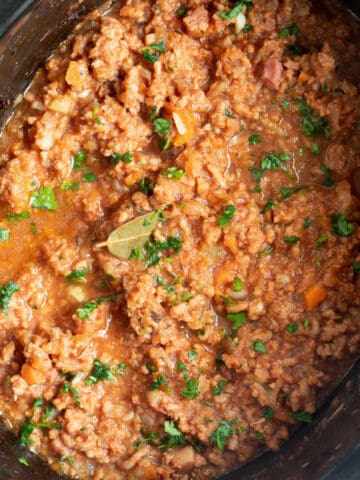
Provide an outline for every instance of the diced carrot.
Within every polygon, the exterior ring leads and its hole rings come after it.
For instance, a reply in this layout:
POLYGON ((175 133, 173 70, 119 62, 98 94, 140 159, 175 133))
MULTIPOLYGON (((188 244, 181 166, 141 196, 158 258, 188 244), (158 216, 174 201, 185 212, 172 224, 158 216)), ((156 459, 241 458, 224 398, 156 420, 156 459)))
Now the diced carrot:
POLYGON ((181 110, 177 110, 173 112, 173 117, 175 125, 178 131, 178 135, 175 137, 173 142, 174 146, 178 147, 189 142, 193 138, 194 134, 194 128, 197 122, 195 116, 189 111, 181 110))
POLYGON ((65 79, 68 84, 75 87, 76 88, 82 88, 84 85, 84 70, 86 67, 82 64, 76 61, 71 61, 67 70, 65 79))
POLYGON ((24 379, 28 384, 29 385, 37 384, 38 383, 42 383, 44 379, 44 376, 38 371, 34 369, 34 368, 27 364, 23 364, 21 371, 21 374, 24 379))
POLYGON ((31 365, 34 369, 42 371, 43 369, 43 363, 41 358, 39 357, 34 357, 35 358, 31 361, 31 365))
POLYGON ((303 83, 307 82, 310 78, 309 74, 306 74, 308 73, 302 71, 299 76, 298 81, 299 83, 303 83))
POLYGON ((323 287, 317 284, 312 286, 305 292, 304 297, 305 305, 308 310, 309 310, 314 308, 326 299, 327 295, 327 290, 323 287))

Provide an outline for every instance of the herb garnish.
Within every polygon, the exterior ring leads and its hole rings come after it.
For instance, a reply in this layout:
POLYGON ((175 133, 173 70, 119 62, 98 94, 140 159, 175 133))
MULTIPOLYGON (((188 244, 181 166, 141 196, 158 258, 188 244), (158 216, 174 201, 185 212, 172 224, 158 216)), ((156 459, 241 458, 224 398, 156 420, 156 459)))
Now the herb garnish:
POLYGON ((284 240, 287 244, 296 244, 300 239, 300 237, 296 236, 286 236, 285 235, 284 240))
POLYGON ((311 423, 312 419, 311 415, 309 413, 305 412, 293 412, 290 416, 290 418, 307 423, 311 423))
POLYGON ((218 225, 222 228, 225 228, 232 218, 234 217, 236 209, 234 205, 230 205, 226 206, 222 213, 221 217, 217 220, 218 225))
POLYGON ((274 200, 270 198, 260 212, 262 214, 264 214, 271 210, 275 205, 275 201, 274 200))
POLYGON ((2 310, 5 315, 6 313, 7 315, 9 302, 12 296, 15 292, 19 291, 20 287, 14 282, 13 281, 9 281, 8 283, 4 285, 0 285, 0 305, 2 310))
POLYGON ((148 257, 147 266, 148 267, 155 265, 160 262, 160 251, 167 250, 173 250, 176 254, 182 248, 182 240, 175 237, 169 237, 163 242, 152 240, 148 241, 145 245, 145 249, 148 257))
POLYGON ((304 220, 303 224, 303 228, 306 229, 308 229, 310 227, 311 223, 310 217, 306 217, 304 220))
POLYGON ((33 208, 37 208, 42 209, 51 210, 53 211, 58 209, 58 205, 53 189, 50 187, 41 187, 38 191, 32 192, 31 197, 30 203, 33 208))
POLYGON ((150 391, 153 391, 158 389, 163 385, 167 385, 168 383, 168 382, 164 377, 164 376, 160 374, 153 380, 153 383, 150 388, 150 391))
POLYGON ((199 383, 199 379, 190 378, 188 380, 187 378, 185 385, 185 389, 181 392, 182 396, 186 398, 191 400, 197 398, 200 394, 201 393, 198 387, 199 383))
POLYGON ((70 273, 66 275, 65 274, 65 278, 71 280, 75 282, 82 282, 84 281, 84 277, 89 273, 89 268, 83 268, 85 269, 78 270, 74 270, 70 273))
POLYGON ((273 409, 270 407, 265 407, 263 410, 262 415, 266 420, 270 420, 270 419, 274 418, 275 414, 273 409))
POLYGON ((280 193, 280 197, 281 201, 285 201, 293 195, 303 190, 307 189, 307 187, 306 186, 298 187, 290 187, 284 186, 286 187, 282 187, 277 191, 280 193))
POLYGON ((90 386, 97 383, 101 381, 113 381, 114 379, 111 370, 111 366, 103 363, 99 359, 95 359, 93 363, 93 367, 91 371, 89 376, 85 380, 85 385, 90 386))
POLYGON ((185 171, 181 169, 179 169, 175 166, 170 166, 172 167, 168 167, 165 171, 161 172, 161 176, 165 176, 169 179, 177 180, 182 178, 185 174, 185 171))
POLYGON ((73 158, 73 167, 74 169, 78 169, 82 168, 85 162, 87 157, 86 152, 83 151, 77 152, 73 158))
POLYGON ((239 277, 235 277, 233 281, 232 291, 233 290, 235 292, 241 292, 243 289, 243 282, 239 277))
POLYGON ((248 137, 249 144, 254 145, 260 143, 262 141, 262 137, 258 134, 253 134, 248 137))
POLYGON ((289 178, 294 179, 294 175, 288 170, 284 163, 291 160, 291 156, 286 153, 278 152, 271 152, 267 154, 262 160, 259 167, 250 167, 249 170, 252 174, 254 179, 258 184, 266 171, 274 171, 278 168, 284 171, 289 178))
POLYGON ((90 183, 94 182, 96 180, 96 176, 95 174, 91 172, 86 172, 88 173, 84 173, 82 178, 85 182, 90 183))
POLYGON ((242 326, 246 323, 247 319, 247 315, 246 312, 240 311, 242 312, 232 313, 228 313, 226 316, 227 320, 228 320, 233 324, 232 327, 232 331, 235 332, 242 326))
POLYGON ((301 98, 297 98, 298 111, 302 117, 301 123, 302 131, 305 136, 315 136, 323 134, 328 137, 330 133, 329 128, 327 122, 323 118, 316 114, 313 109, 309 106, 305 100, 301 98))
POLYGON ((150 182, 150 180, 145 178, 142 178, 140 181, 140 188, 141 192, 145 194, 147 196, 149 196, 153 194, 155 186, 155 184, 150 182))
POLYGON ((162 40, 160 41, 152 44, 147 48, 142 51, 144 57, 149 63, 154 64, 158 59, 160 55, 160 53, 164 53, 166 50, 165 42, 162 40))
POLYGON ((302 33, 296 23, 293 23, 287 27, 281 29, 279 33, 279 37, 285 37, 289 35, 293 35, 298 36, 302 35, 302 33))
POLYGON ((236 5, 231 11, 223 12, 218 13, 217 15, 218 17, 226 20, 230 20, 235 18, 236 17, 241 13, 242 13, 243 8, 245 5, 247 9, 251 7, 253 2, 253 0, 240 0, 236 5))
POLYGON ((224 111, 225 116, 232 119, 236 119, 237 117, 236 115, 232 114, 232 112, 228 109, 226 108, 224 111))
POLYGON ((217 429, 211 433, 210 441, 212 445, 216 445, 219 450, 223 451, 227 443, 228 439, 236 433, 232 427, 236 421, 234 420, 230 422, 222 420, 219 425, 217 429))
POLYGON ((331 219, 332 223, 332 232, 334 235, 347 237, 351 235, 355 232, 355 224, 348 222, 347 217, 345 214, 335 214, 337 215, 332 215, 331 219))
POLYGON ((213 395, 216 396, 221 394, 227 385, 228 383, 228 381, 224 380, 219 380, 215 386, 214 385, 213 391, 213 395))
POLYGON ((335 182, 332 177, 332 171, 327 167, 325 163, 320 164, 320 168, 322 171, 324 175, 324 180, 322 184, 323 186, 330 187, 334 185, 335 183, 335 182))
POLYGON ((9 222, 13 224, 16 221, 20 221, 27 218, 30 218, 30 213, 27 211, 23 211, 25 212, 10 214, 12 213, 7 214, 6 217, 9 222))
POLYGON ((0 242, 5 242, 9 241, 10 235, 10 230, 8 229, 4 229, 0 228, 0 242))
POLYGON ((62 429, 61 428, 58 422, 48 422, 38 423, 34 422, 30 419, 26 421, 21 425, 20 432, 20 440, 21 444, 27 446, 32 446, 33 442, 30 437, 33 432, 34 432, 35 428, 49 429, 53 428, 58 430, 62 429))
POLYGON ((288 325, 287 323, 286 329, 289 334, 295 334, 299 327, 298 323, 289 323, 288 325))
POLYGON ((92 301, 88 301, 83 304, 82 308, 77 309, 76 312, 80 320, 85 320, 85 319, 89 320, 90 319, 89 314, 93 311, 98 307, 98 304, 92 301))
POLYGON ((355 275, 359 275, 360 273, 360 263, 359 261, 355 261, 354 263, 353 261, 353 271, 355 275))
POLYGON ((267 351, 265 343, 262 341, 256 340, 258 341, 253 341, 251 345, 252 348, 255 352, 264 354, 268 352, 267 351))
POLYGON ((60 189, 64 191, 75 191, 79 190, 80 186, 81 185, 77 182, 75 182, 68 180, 63 180, 60 186, 60 189))
POLYGON ((124 163, 129 164, 132 162, 132 157, 133 159, 132 153, 129 151, 123 154, 117 153, 113 153, 113 165, 117 165, 120 161, 124 163))
POLYGON ((79 408, 81 407, 79 399, 80 397, 78 392, 74 386, 69 384, 70 383, 65 382, 62 387, 60 393, 71 393, 75 401, 75 405, 79 408))

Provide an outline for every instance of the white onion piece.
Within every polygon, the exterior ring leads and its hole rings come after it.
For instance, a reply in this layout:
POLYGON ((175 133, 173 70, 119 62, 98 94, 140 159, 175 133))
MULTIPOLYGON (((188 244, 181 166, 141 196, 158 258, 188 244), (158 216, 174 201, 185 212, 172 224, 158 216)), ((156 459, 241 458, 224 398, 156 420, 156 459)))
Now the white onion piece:
POLYGON ((182 120, 178 114, 174 112, 173 114, 173 118, 174 122, 179 134, 182 135, 184 135, 187 131, 186 127, 182 120))
POLYGON ((241 300, 246 298, 248 296, 248 292, 245 290, 241 290, 243 291, 237 292, 231 291, 228 296, 232 298, 233 299, 241 300))
POLYGON ((235 21, 235 29, 236 33, 240 33, 238 32, 242 31, 246 24, 246 18, 244 14, 243 13, 239 13, 236 18, 235 21))

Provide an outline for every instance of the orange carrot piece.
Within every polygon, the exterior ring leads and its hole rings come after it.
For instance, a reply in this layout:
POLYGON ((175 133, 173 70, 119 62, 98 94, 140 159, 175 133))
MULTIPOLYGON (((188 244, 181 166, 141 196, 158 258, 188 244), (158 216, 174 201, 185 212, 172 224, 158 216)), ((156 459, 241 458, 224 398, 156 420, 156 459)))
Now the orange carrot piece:
POLYGON ((314 308, 326 299, 327 295, 327 290, 323 287, 317 284, 312 286, 305 292, 304 297, 305 305, 307 310, 308 309, 309 310, 314 308))

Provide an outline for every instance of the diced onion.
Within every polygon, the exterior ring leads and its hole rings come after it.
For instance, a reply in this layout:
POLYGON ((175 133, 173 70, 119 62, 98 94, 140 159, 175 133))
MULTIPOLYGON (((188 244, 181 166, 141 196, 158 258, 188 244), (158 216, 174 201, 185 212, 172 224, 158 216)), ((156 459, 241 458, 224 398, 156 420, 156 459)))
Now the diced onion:
POLYGON ((184 123, 179 115, 175 112, 173 114, 173 118, 174 122, 179 134, 182 135, 184 135, 187 131, 187 129, 184 123))
POLYGON ((236 18, 235 21, 235 29, 236 33, 240 33, 238 32, 242 31, 246 24, 246 18, 244 14, 243 13, 239 13, 236 18))

